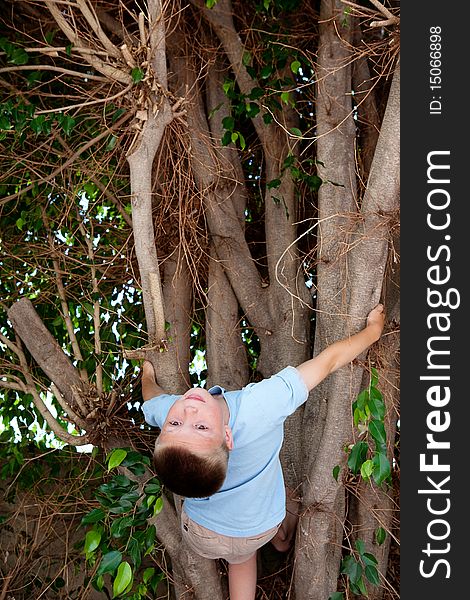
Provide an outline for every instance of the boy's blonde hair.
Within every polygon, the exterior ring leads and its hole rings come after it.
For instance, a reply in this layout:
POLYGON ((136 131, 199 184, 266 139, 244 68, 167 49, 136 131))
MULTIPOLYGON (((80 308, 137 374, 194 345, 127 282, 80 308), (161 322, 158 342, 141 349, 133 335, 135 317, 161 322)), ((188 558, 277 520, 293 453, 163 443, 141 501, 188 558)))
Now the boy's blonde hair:
POLYGON ((153 461, 156 473, 161 482, 173 492, 184 497, 203 498, 211 495, 218 491, 224 482, 227 470, 229 451, 225 442, 209 454, 197 454, 177 445, 163 444, 156 444, 153 457, 153 461))

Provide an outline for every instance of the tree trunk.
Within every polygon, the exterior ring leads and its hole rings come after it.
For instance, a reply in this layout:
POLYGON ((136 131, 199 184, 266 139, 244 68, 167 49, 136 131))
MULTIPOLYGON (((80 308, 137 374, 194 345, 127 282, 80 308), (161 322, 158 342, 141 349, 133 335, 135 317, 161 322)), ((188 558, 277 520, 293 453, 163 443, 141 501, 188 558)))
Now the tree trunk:
MULTIPOLYGON (((340 476, 337 482, 331 474, 337 464, 344 468, 346 455, 343 448, 352 440, 351 421, 351 405, 360 390, 363 368, 352 365, 335 372, 312 397, 327 399, 324 427, 317 454, 310 463, 304 488, 303 508, 297 539, 299 553, 296 572, 296 589, 303 599, 324 599, 336 590, 345 515, 345 498, 340 476), (313 586, 311 578, 307 578, 308 569, 314 573, 313 586)), ((327 313, 348 314, 347 320, 337 319, 337 325, 325 324, 324 313, 320 312, 317 351, 337 338, 338 327, 342 328, 342 337, 355 333, 364 326, 364 318, 378 301, 380 296, 387 257, 391 221, 398 206, 397 172, 398 158, 396 141, 397 87, 391 90, 383 130, 387 133, 377 147, 362 210, 352 222, 355 230, 345 228, 343 242, 350 244, 349 256, 342 247, 346 260, 345 280, 338 279, 341 269, 330 275, 328 263, 321 275, 319 266, 319 306, 322 311, 328 306, 327 313), (379 178, 384 169, 391 172, 390 180, 379 178), (323 296, 329 292, 334 301, 323 302, 323 296), (385 148, 391 149, 386 159, 387 169, 384 164, 385 148), (389 129, 385 124, 388 113, 389 129), (342 298, 343 310, 338 299, 342 298)), ((326 113, 331 117, 333 104, 340 107, 350 85, 342 79, 339 88, 329 90, 326 101, 328 109, 326 113)), ((319 55, 344 61, 345 57, 337 39, 329 39, 330 52, 319 55)), ((319 159, 328 167, 329 146, 325 141, 327 153, 323 159, 319 149, 319 159)), ((321 19, 331 16, 332 3, 326 2, 321 5, 329 10, 321 19)), ((330 255, 322 255, 330 260, 335 249, 328 235, 330 255)), ((325 26, 324 35, 331 34, 333 21, 325 26)), ((343 116, 336 131, 340 131, 346 117, 343 104, 343 116)), ((331 143, 338 134, 330 134, 325 137, 331 143)), ((342 69, 337 75, 344 77, 347 69, 342 69)), ((322 196, 320 202, 320 220, 322 217, 322 196)), ((326 231, 323 226, 321 231, 322 241, 326 231)), ((347 178, 339 182, 347 186, 347 178)), ((334 66, 329 62, 329 67, 334 73, 334 66)), ((352 184, 356 177, 350 173, 352 184)), ((343 213, 348 207, 343 205, 343 213)), ((350 158, 349 166, 354 164, 350 158)))

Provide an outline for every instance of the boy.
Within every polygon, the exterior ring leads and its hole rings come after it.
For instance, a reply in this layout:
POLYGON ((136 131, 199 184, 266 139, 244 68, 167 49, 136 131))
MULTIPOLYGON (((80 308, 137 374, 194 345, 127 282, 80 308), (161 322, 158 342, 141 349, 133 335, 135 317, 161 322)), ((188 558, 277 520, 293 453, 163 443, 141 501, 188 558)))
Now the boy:
POLYGON ((331 345, 318 355, 295 368, 290 366, 271 377, 237 391, 226 391, 218 385, 209 389, 193 388, 181 396, 169 395, 157 384, 151 363, 144 362, 142 378, 143 410, 147 423, 162 429, 155 446, 154 463, 157 475, 170 490, 185 497, 182 513, 182 534, 186 542, 196 553, 207 558, 225 558, 229 564, 229 587, 231 600, 254 600, 256 588, 256 551, 269 540, 277 550, 287 550, 294 533, 297 518, 286 512, 286 496, 279 456, 283 438, 283 421, 306 401, 310 391, 328 375, 350 362, 380 338, 384 323, 383 306, 379 304, 368 314, 366 327, 359 333, 331 345))

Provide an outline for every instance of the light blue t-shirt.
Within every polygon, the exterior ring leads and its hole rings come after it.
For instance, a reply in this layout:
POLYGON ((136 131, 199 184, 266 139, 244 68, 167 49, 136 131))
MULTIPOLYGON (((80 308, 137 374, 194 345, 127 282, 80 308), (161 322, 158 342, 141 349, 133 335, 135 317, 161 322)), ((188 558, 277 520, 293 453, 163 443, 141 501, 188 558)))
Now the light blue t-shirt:
MULTIPOLYGON (((308 390, 298 371, 293 367, 287 367, 275 375, 258 383, 249 384, 241 390, 226 391, 216 386, 208 390, 214 393, 223 392, 230 411, 229 425, 232 430, 234 446, 229 455, 227 476, 220 490, 208 498, 185 498, 184 507, 189 517, 204 527, 221 534, 233 537, 241 537, 257 535, 279 524, 285 517, 285 488, 279 454, 283 440, 283 422, 308 398, 308 390)), ((172 405, 179 396, 164 394, 143 403, 143 411, 147 423, 161 428, 172 405)))

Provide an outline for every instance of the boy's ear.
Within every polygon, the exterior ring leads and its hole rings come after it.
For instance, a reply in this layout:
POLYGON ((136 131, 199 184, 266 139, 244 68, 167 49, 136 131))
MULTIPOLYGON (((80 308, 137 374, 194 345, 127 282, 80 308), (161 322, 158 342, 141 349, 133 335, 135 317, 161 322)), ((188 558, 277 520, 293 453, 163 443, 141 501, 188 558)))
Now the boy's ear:
POLYGON ((232 432, 231 428, 227 425, 224 426, 225 430, 225 440, 228 450, 232 450, 233 448, 233 439, 232 432))

